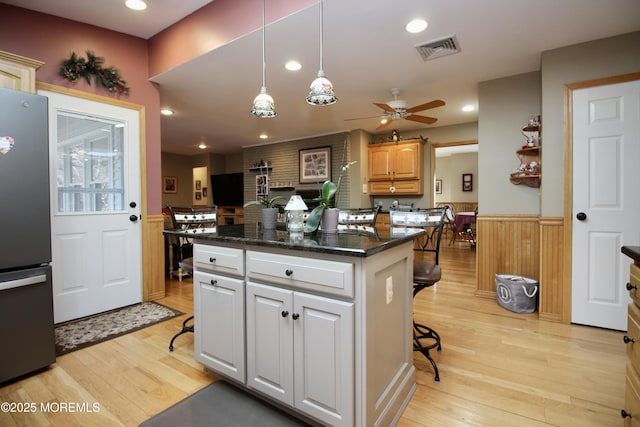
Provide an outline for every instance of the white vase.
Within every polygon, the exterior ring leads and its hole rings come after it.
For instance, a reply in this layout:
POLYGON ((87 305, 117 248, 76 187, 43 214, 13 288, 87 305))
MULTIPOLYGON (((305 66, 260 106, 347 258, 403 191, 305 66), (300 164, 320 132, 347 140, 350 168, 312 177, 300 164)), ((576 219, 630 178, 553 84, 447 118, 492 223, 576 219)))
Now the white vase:
POLYGON ((337 233, 338 220, 339 216, 339 208, 328 208, 323 211, 321 223, 321 229, 322 233, 327 234, 337 233))
POLYGON ((262 230, 272 230, 276 229, 278 208, 262 208, 262 230))

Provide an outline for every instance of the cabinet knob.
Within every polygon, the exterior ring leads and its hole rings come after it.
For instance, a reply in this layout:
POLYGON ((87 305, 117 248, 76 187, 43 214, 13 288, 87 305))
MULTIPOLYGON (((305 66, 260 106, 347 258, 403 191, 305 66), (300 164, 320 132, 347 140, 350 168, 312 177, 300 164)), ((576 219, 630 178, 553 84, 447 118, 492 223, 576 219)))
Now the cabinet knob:
POLYGON ((630 338, 626 335, 624 335, 623 339, 625 344, 631 343, 635 343, 635 339, 631 338, 630 338))
POLYGON ((289 315, 289 312, 285 310, 284 309, 281 313, 282 317, 285 318, 289 315))
POLYGON ((293 320, 297 320, 299 318, 299 314, 297 313, 293 313, 292 316, 293 320))
POLYGON ((630 291, 633 289, 637 290, 639 288, 635 285, 630 284, 632 283, 628 283, 626 284, 626 288, 629 292, 630 291))
POLYGON ((211 286, 212 284, 214 287, 217 283, 217 280, 213 279, 210 281, 211 286))
POLYGON ((624 418, 632 418, 632 414, 627 412, 623 409, 621 411, 621 417, 624 418))
POLYGON ((210 263, 212 263, 216 262, 216 258, 212 257, 210 257, 209 260, 210 263))
POLYGON ((288 277, 292 276, 293 272, 293 270, 289 269, 288 268, 285 272, 286 276, 288 277))

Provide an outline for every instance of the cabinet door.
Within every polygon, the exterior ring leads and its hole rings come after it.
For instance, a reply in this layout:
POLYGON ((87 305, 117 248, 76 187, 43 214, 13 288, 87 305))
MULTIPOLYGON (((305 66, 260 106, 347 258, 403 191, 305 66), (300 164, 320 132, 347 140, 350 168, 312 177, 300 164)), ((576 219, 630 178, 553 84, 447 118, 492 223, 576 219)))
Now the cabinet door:
POLYGON ((391 146, 374 146, 369 148, 368 152, 369 162, 369 180, 387 180, 391 179, 391 169, 393 162, 392 158, 393 154, 391 146))
POLYGON ((393 179, 416 179, 420 177, 421 153, 421 145, 418 143, 407 143, 395 147, 394 163, 392 171, 393 179))
POLYGON ((287 290, 248 282, 246 302, 247 314, 247 359, 248 385, 278 400, 293 406, 293 359, 292 292, 287 290))
POLYGON ((196 360, 209 367, 243 383, 245 382, 245 355, 244 336, 245 332, 244 315, 244 281, 237 279, 196 271, 194 275, 194 330, 195 336, 194 351, 196 360))
POLYGON ((327 298, 295 292, 293 314, 300 316, 293 323, 294 335, 295 407, 330 425, 337 426, 354 426, 354 333, 353 304, 327 298))

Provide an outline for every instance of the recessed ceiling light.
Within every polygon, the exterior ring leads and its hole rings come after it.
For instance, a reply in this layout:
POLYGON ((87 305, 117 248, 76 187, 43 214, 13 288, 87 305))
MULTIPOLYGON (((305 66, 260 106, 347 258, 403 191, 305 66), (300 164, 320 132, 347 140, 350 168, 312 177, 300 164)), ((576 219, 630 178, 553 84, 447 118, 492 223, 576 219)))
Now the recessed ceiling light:
POLYGON ((201 142, 198 146, 198 148, 202 149, 206 149, 207 147, 205 143, 203 142, 201 142))
POLYGON ((292 61, 288 61, 285 65, 285 68, 290 71, 297 71, 301 69, 302 67, 302 65, 298 62, 294 60, 290 60, 292 61))
POLYGON ((141 0, 126 0, 125 5, 129 8, 133 10, 142 10, 146 9, 147 6, 145 2, 141 0))
POLYGON ((164 115, 169 116, 174 114, 174 111, 170 109, 164 108, 160 110, 161 114, 164 115))
POLYGON ((475 109, 475 107, 474 106, 469 104, 462 107, 462 111, 467 112, 474 111, 475 109))
POLYGON ((259 137, 261 139, 267 139, 268 137, 268 135, 266 134, 260 134, 259 137))
POLYGON ((405 28, 407 32, 412 33, 418 33, 423 31, 428 27, 428 23, 425 20, 421 19, 414 19, 407 24, 405 28))
POLYGON ((388 118, 384 117, 386 118, 382 118, 380 121, 380 124, 386 124, 388 122, 388 118))

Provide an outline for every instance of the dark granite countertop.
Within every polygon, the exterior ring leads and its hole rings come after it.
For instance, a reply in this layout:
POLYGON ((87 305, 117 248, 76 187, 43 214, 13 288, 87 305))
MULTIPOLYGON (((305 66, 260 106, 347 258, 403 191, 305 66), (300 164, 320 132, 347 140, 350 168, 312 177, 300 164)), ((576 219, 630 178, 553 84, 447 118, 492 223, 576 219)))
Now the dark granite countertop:
POLYGON ((263 231, 254 224, 239 224, 237 225, 222 225, 212 229, 198 229, 182 231, 165 230, 163 234, 193 238, 198 243, 210 244, 217 242, 235 243, 316 252, 362 257, 370 256, 413 239, 426 233, 417 229, 407 229, 403 232, 392 235, 390 231, 381 231, 368 226, 365 230, 341 230, 334 234, 323 234, 319 232, 312 234, 291 234, 283 228, 263 231))
POLYGON ((640 263, 640 246, 624 246, 621 248, 621 252, 634 260, 635 263, 640 263))

